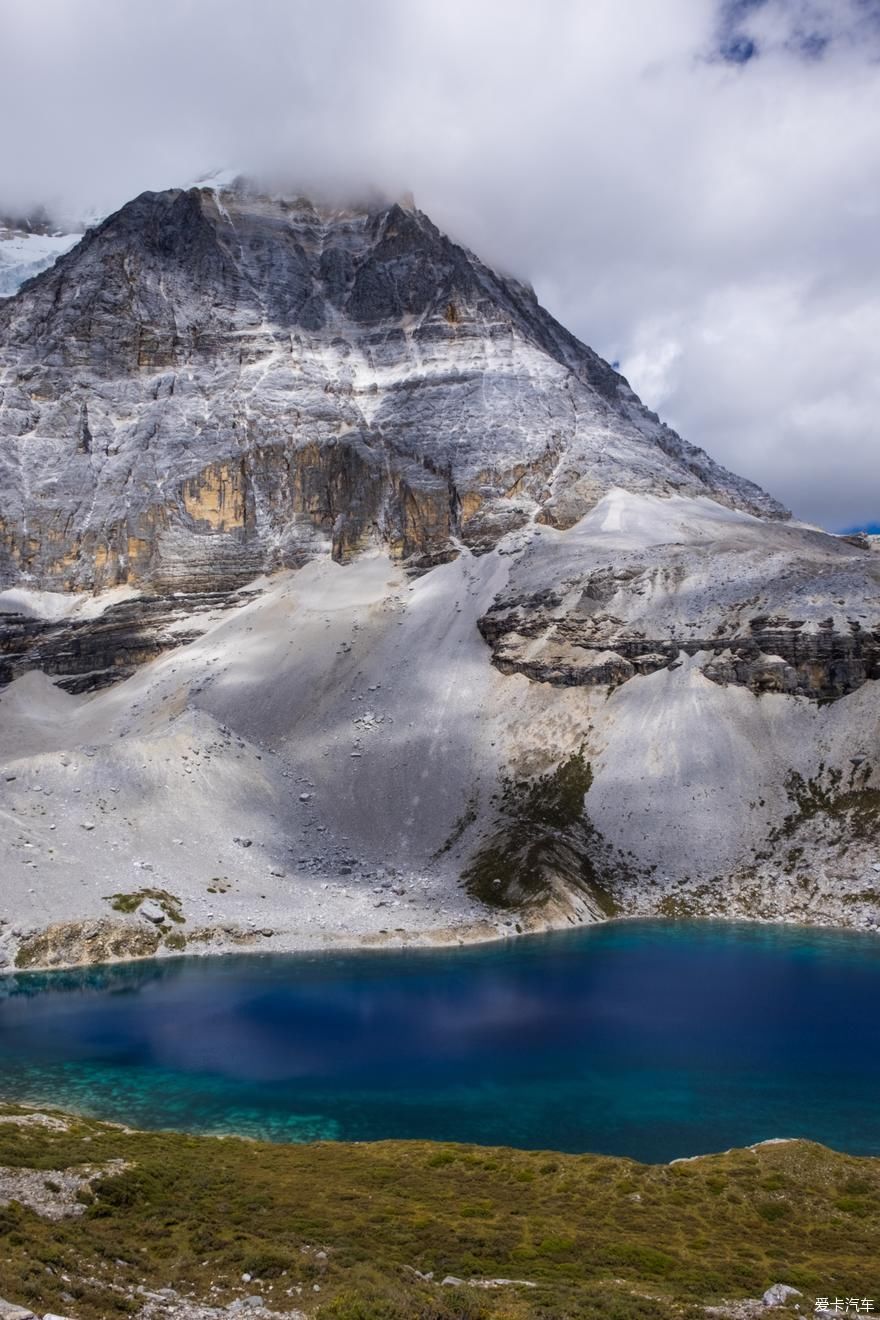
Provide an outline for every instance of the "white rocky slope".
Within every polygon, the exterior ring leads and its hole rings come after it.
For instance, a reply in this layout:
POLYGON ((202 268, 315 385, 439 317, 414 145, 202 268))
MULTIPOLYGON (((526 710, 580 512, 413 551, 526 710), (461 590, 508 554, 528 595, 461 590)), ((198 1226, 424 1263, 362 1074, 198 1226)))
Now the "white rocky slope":
MULTIPOLYGON (((266 948, 300 947, 367 936, 378 940, 470 938, 621 912, 694 911, 864 925, 880 915, 875 774, 880 720, 873 681, 833 703, 721 684, 703 675, 704 654, 615 687, 558 685, 495 669, 476 623, 522 565, 511 536, 486 556, 462 555, 412 581, 381 552, 342 566, 325 557, 255 584, 232 608, 202 618, 203 636, 142 667, 126 681, 91 695, 69 696, 36 671, 16 679, 0 699, 0 864, 7 958, 13 958, 21 938, 56 921, 85 922, 95 948, 105 949, 101 919, 119 920, 107 900, 114 894, 161 890, 179 900, 194 951, 249 939, 266 948), (519 893, 514 882, 523 862, 515 843, 501 886, 462 885, 461 875, 509 823, 496 798, 504 783, 550 772, 581 750, 592 767, 585 835, 569 821, 547 826, 525 806, 539 860, 532 889, 519 893)), ((645 524, 665 502, 614 493, 590 517, 622 523, 646 551, 645 524)), ((718 505, 680 500, 677 507, 698 534, 729 517, 718 505)), ((89 957, 79 930, 60 932, 55 946, 39 946, 40 957, 89 957)), ((530 557, 545 543, 549 555, 585 531, 532 528, 530 557)))
POLYGON ((277 949, 337 942, 476 938, 618 914, 696 912, 868 925, 880 918, 880 557, 868 546, 783 520, 775 503, 660 427, 609 368, 557 326, 520 287, 499 279, 409 210, 338 213, 205 190, 141 198, 8 304, 2 342, 7 554, 0 626, 7 684, 0 692, 0 952, 27 965, 242 943, 277 949))

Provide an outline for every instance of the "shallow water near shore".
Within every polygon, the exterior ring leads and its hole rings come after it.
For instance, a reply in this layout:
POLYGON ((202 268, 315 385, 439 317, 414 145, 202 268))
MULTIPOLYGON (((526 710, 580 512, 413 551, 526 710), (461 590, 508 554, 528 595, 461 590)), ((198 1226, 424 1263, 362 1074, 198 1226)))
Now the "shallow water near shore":
POLYGON ((416 1138, 617 1154, 654 1162, 782 1137, 806 1137, 852 1153, 880 1154, 880 939, 848 932, 732 923, 638 921, 617 923, 494 944, 451 949, 191 958, 0 978, 0 1098, 66 1107, 134 1126, 237 1133, 276 1140, 416 1138))

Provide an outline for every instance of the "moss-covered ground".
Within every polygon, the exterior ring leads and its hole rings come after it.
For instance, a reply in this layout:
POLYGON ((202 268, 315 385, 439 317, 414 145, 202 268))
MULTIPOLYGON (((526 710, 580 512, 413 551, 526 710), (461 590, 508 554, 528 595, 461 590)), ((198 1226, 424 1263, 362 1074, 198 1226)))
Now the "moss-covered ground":
POLYGON ((138 1310, 137 1286, 166 1287, 220 1306, 255 1290, 279 1311, 299 1307, 317 1320, 691 1320, 720 1299, 756 1297, 778 1280, 802 1289, 801 1313, 811 1312, 816 1296, 873 1297, 880 1307, 880 1160, 849 1157, 806 1142, 771 1144, 666 1166, 646 1166, 624 1159, 423 1143, 272 1145, 236 1139, 136 1132, 73 1117, 64 1131, 0 1120, 0 1165, 41 1169, 51 1185, 53 1170, 123 1158, 126 1171, 93 1182, 82 1217, 51 1221, 16 1203, 0 1206, 0 1296, 86 1320, 104 1320, 138 1310), (448 1274, 466 1279, 503 1277, 533 1282, 490 1290, 441 1284, 448 1274))
POLYGON ((146 900, 151 900, 159 906, 169 920, 181 924, 185 922, 181 907, 181 900, 164 889, 142 888, 136 891, 118 893, 108 896, 107 900, 115 911, 127 914, 134 913, 146 900))

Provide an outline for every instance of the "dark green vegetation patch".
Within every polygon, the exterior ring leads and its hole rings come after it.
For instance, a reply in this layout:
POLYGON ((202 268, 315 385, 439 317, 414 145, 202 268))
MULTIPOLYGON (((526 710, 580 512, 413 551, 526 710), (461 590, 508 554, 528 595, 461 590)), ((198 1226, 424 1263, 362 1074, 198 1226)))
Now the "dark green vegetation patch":
POLYGON ((126 914, 135 913, 145 901, 152 900, 161 908, 167 919, 179 924, 186 923, 181 908, 181 900, 164 889, 143 888, 136 891, 118 893, 108 896, 107 900, 115 911, 126 914))
POLYGON ((823 841, 834 846, 844 846, 855 840, 869 840, 880 836, 880 789, 871 786, 872 766, 867 760, 857 760, 845 781, 842 770, 820 764, 815 775, 808 780, 793 770, 787 777, 785 783, 786 792, 793 809, 771 833, 770 843, 789 838, 811 822, 815 822, 822 833, 823 841))
POLYGON ((799 821, 823 816, 831 823, 836 822, 839 826, 837 842, 842 842, 847 838, 868 839, 876 838, 880 829, 880 789, 868 785, 872 768, 867 762, 851 772, 849 785, 844 785, 842 772, 837 769, 829 769, 823 773, 827 783, 822 785, 823 771, 813 780, 805 781, 796 774, 792 774, 787 785, 790 797, 798 810, 785 820, 794 828, 799 821))
POLYGON ((592 769, 582 749, 559 764, 554 770, 529 781, 503 781, 499 805, 500 824, 491 837, 483 844, 462 877, 469 892, 484 903, 502 909, 536 908, 570 892, 581 893, 602 916, 614 916, 617 908, 599 873, 597 862, 608 851, 584 811, 584 799, 592 783, 592 769))
MULTIPOLYGON (((0 1169, 41 1169, 48 1185, 58 1170, 125 1160, 126 1171, 90 1181, 81 1217, 50 1220, 17 1203, 0 1205, 0 1296, 84 1320, 109 1320, 138 1310, 137 1286, 174 1286, 183 1294, 219 1306, 256 1291, 277 1311, 300 1308, 320 1320, 697 1320, 705 1303, 756 1296, 780 1280, 802 1289, 801 1312, 811 1312, 816 1295, 880 1296, 880 1160, 844 1156, 807 1142, 773 1144, 672 1165, 646 1166, 632 1160, 417 1142, 293 1145, 131 1131, 74 1117, 65 1130, 0 1121, 0 1169), (503 1278, 531 1282, 492 1289, 441 1284, 448 1274, 465 1281, 503 1278)), ((23 1112, 7 1105, 3 1117, 23 1112)))

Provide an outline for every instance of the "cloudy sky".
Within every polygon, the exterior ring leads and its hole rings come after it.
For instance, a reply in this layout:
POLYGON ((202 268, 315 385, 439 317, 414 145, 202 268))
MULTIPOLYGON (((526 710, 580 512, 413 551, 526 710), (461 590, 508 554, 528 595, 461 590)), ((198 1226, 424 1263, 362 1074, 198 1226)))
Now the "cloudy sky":
POLYGON ((530 280, 553 313, 624 372, 644 399, 685 436, 783 499, 800 516, 836 529, 880 520, 880 371, 880 264, 880 0, 247 0, 149 0, 0 0, 1 210, 44 201, 67 210, 105 212, 141 190, 191 181, 214 167, 280 171, 305 187, 378 185, 388 190, 412 189, 421 208, 493 264, 530 280))

